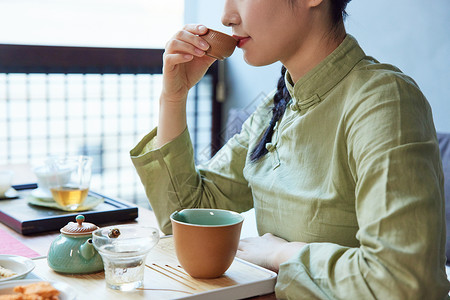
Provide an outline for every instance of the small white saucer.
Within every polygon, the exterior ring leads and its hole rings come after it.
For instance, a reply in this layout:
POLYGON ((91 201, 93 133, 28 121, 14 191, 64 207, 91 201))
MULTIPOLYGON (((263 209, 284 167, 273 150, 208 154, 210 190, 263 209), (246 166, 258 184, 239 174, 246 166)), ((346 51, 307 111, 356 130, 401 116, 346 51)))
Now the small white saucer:
POLYGON ((91 209, 104 202, 104 198, 102 196, 101 198, 92 196, 87 196, 84 202, 81 206, 74 210, 69 209, 61 206, 56 202, 52 199, 52 201, 41 200, 43 199, 41 198, 37 198, 33 196, 28 196, 27 199, 28 203, 33 205, 51 208, 66 211, 73 211, 71 212, 80 211, 86 211, 91 209))
POLYGON ((37 188, 33 190, 32 189, 31 195, 34 197, 39 199, 43 201, 54 201, 51 193, 48 192, 42 189, 38 188, 37 188))
POLYGON ((5 192, 5 194, 0 196, 0 200, 3 199, 7 200, 8 199, 14 199, 18 197, 18 192, 13 188, 11 188, 5 192))

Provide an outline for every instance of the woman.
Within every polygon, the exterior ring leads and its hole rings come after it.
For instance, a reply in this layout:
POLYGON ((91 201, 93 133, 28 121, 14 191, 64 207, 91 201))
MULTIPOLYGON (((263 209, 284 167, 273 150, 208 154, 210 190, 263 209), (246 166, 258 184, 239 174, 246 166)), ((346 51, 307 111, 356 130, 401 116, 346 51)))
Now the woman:
POLYGON ((244 124, 241 133, 235 136, 205 165, 196 167, 186 122, 186 102, 188 91, 200 80, 214 60, 204 54, 209 46, 200 36, 208 30, 202 25, 188 25, 167 43, 164 57, 163 88, 160 100, 160 117, 158 126, 131 151, 132 158, 163 231, 171 233, 169 216, 173 211, 189 207, 214 207, 242 212, 254 207, 260 236, 241 241, 237 256, 278 272, 276 294, 278 298, 303 299, 422 299, 426 298, 441 299, 448 293, 449 283, 446 278, 444 249, 445 241, 442 167, 430 107, 414 81, 393 66, 379 63, 373 58, 366 56, 353 37, 346 34, 343 21, 347 1, 319 0, 227 0, 222 20, 225 26, 231 26, 247 63, 258 67, 280 61, 285 67, 276 92, 260 105, 244 124))

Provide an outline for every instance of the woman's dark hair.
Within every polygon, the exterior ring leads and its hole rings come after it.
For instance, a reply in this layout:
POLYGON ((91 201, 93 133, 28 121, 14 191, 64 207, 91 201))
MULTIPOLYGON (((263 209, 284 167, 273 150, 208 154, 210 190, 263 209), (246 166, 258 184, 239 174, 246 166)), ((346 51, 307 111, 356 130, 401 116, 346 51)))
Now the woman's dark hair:
POLYGON ((258 144, 252 152, 250 157, 253 162, 257 161, 261 157, 268 153, 268 151, 266 148, 266 143, 269 143, 271 140, 275 124, 281 117, 285 113, 286 106, 289 101, 291 97, 286 87, 285 82, 284 76, 285 76, 286 69, 283 65, 281 71, 281 76, 278 81, 277 91, 273 98, 274 105, 272 109, 272 117, 268 127, 265 131, 261 139, 258 144))
POLYGON ((351 0, 331 0, 330 4, 331 8, 331 12, 332 18, 334 24, 338 24, 341 20, 345 20, 346 16, 347 18, 347 13, 345 9, 346 9, 347 5, 351 0))
MULTIPOLYGON (((269 124, 257 146, 252 151, 250 157, 251 161, 255 162, 268 153, 265 145, 271 141, 276 122, 281 118, 285 111, 288 102, 290 101, 291 97, 285 85, 285 75, 286 69, 283 65, 281 71, 281 76, 278 81, 277 87, 277 91, 273 98, 274 105, 272 109, 272 117, 269 124)), ((342 21, 344 20, 347 15, 345 9, 347 5, 351 0, 330 0, 332 20, 335 27, 342 21)), ((293 4, 294 4, 293 0, 288 0, 293 4)))

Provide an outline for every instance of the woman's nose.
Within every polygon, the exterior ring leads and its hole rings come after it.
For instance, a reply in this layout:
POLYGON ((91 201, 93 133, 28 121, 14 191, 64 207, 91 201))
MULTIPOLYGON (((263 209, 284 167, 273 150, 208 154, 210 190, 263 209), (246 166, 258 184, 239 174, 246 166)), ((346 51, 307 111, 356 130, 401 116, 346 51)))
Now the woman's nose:
POLYGON ((225 3, 223 13, 221 20, 223 25, 227 26, 231 26, 239 24, 240 20, 239 14, 237 12, 234 0, 226 0, 225 3))

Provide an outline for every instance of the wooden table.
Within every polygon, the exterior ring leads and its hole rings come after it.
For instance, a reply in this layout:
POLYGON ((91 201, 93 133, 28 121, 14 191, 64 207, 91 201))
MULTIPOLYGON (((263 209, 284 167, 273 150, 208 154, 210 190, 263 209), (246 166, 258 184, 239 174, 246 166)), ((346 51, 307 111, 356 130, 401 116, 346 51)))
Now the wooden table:
MULTIPOLYGON (((0 228, 7 232, 21 242, 41 255, 46 256, 50 245, 55 238, 60 234, 58 231, 31 235, 27 236, 21 235, 2 223, 0 223, 0 228)), ((157 221, 153 211, 142 207, 138 207, 138 217, 135 221, 127 222, 130 223, 144 224, 158 228, 157 221)), ((33 175, 30 175, 26 165, 20 165, 16 166, 0 166, 0 169, 13 169, 16 175, 13 184, 29 183, 33 175), (22 177, 18 177, 18 174, 27 174, 22 177)), ((275 294, 271 294, 252 298, 253 299, 263 300, 276 299, 275 294)), ((77 278, 84 277, 88 280, 92 275, 78 275, 77 278)))

